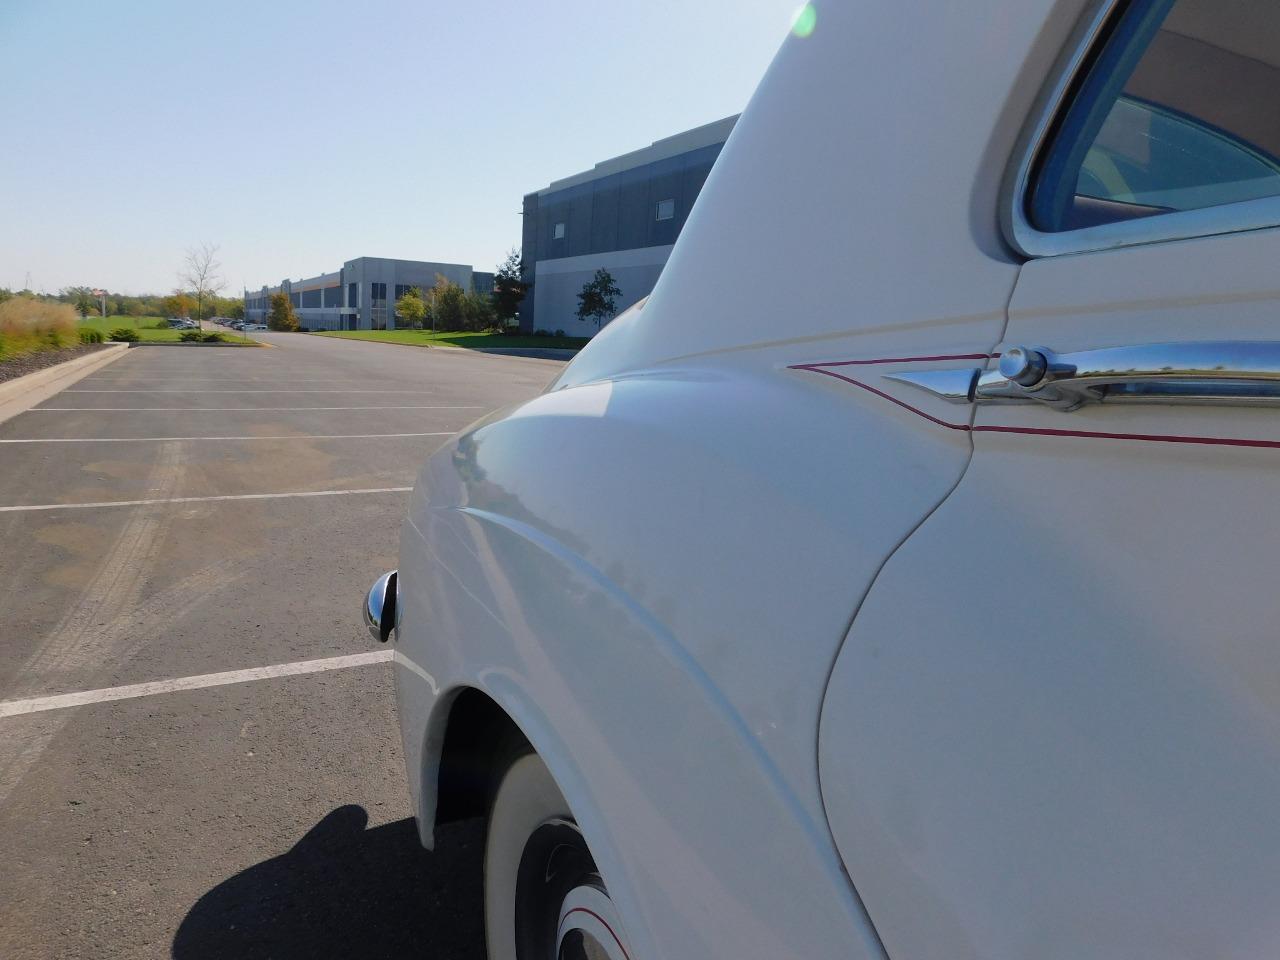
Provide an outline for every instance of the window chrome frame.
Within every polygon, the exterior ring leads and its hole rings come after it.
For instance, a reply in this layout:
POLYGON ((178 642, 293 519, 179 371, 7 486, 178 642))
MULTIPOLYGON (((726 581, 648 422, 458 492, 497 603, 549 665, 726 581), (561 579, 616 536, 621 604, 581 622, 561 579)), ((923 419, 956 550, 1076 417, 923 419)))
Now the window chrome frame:
POLYGON ((1055 120, 1070 106, 1068 98, 1120 5, 1122 0, 1101 0, 1082 19, 1052 73, 1052 82, 1045 88, 1034 107, 1005 178, 1000 222, 1007 242, 1020 254, 1033 259, 1260 230, 1280 226, 1280 195, 1097 225, 1080 229, 1052 233, 1039 230, 1030 221, 1027 211, 1032 178, 1038 159, 1049 146, 1055 120))

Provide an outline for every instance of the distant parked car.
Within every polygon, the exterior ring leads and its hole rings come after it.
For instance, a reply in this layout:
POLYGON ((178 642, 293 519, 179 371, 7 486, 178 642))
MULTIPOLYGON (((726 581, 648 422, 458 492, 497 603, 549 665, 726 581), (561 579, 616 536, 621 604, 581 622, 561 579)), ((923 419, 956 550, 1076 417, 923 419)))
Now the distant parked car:
POLYGON ((375 584, 365 614, 378 640, 392 639, 404 755, 421 840, 430 847, 441 823, 482 816, 486 944, 490 960, 796 960, 1102 958, 1253 960, 1280 956, 1280 508, 1280 4, 1272 0, 864 0, 809 3, 727 142, 648 301, 608 324, 539 396, 485 418, 447 441, 423 465, 400 533, 400 569, 375 584))
POLYGON ((267 325, 254 323, 244 325, 242 329, 246 331, 264 331, 268 330, 267 325))

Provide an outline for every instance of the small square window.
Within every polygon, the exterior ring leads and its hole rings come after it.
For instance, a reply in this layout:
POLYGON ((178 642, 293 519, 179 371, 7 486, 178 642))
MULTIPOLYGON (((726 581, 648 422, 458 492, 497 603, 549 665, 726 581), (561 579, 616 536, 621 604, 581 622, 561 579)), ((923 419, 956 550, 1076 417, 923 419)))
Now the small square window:
POLYGON ((675 211, 675 199, 666 199, 658 202, 656 206, 656 221, 662 221, 674 219, 675 211))
POLYGON ((566 224, 563 222, 559 222, 554 225, 553 235, 553 239, 564 239, 566 231, 566 224))

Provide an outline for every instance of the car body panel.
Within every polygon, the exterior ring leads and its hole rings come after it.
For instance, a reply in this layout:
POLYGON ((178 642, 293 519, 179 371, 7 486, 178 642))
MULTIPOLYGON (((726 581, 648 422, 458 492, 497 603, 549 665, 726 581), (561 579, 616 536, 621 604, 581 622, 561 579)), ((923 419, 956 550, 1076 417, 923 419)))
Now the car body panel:
POLYGON ((806 342, 805 361, 893 355, 912 345, 931 354, 950 352, 948 343, 987 350, 996 341, 953 336, 947 325, 1002 315, 1020 263, 1003 241, 996 209, 1006 163, 1050 65, 1087 4, 1084 0, 946 5, 926 0, 822 3, 812 36, 788 39, 726 143, 644 310, 608 327, 588 345, 560 379, 564 385, 601 379, 675 358, 740 349, 778 349, 806 342), (883 347, 844 344, 843 337, 885 333, 883 347), (916 327, 935 327, 933 338, 910 333, 916 327))
MULTIPOLYGON (((1037 98, 1091 3, 1074 0, 948 6, 882 1, 820 5, 814 35, 789 39, 730 138, 649 301, 607 326, 540 397, 485 419, 429 459, 415 491, 400 550, 401 620, 395 654, 406 759, 424 841, 431 840, 439 753, 453 695, 481 689, 513 719, 545 760, 578 820, 643 958, 880 956, 882 942, 894 959, 1194 955, 1195 935, 1266 903, 1257 888, 1201 926, 1192 924, 1190 865, 1218 839, 1230 842, 1255 883, 1270 854, 1248 855, 1230 824, 1194 837, 1193 815, 1210 817, 1210 776, 1246 772, 1249 747, 1271 760, 1270 670, 1259 635, 1241 637, 1232 662, 1255 671, 1264 687, 1233 705, 1186 681, 1151 697, 1172 733, 1200 751, 1227 728, 1226 711, 1262 702, 1261 713, 1227 739, 1231 752, 1177 778, 1184 756, 1150 730, 1106 745, 1103 719, 1143 731, 1140 705, 1123 691, 1196 664, 1190 547, 1207 529, 1178 541, 1157 523, 1161 501, 1188 511, 1223 462, 1240 481, 1224 519, 1239 524, 1266 490, 1260 450, 1233 449, 1218 461, 1196 448, 1151 446, 1127 463, 1115 439, 1049 436, 1058 424, 1170 425, 1157 409, 1062 414, 1042 407, 959 407, 892 377, 984 366, 1009 342, 1044 343, 1060 351, 1203 336, 1206 303, 1228 320, 1216 336, 1260 339, 1275 297, 1258 269, 1279 251, 1218 240, 1021 265, 1000 236, 1000 185, 1037 98), (1181 593, 1177 641, 1162 647, 1139 629, 1152 582, 1181 593), (1186 832, 1162 862, 1151 823, 1123 843, 1099 821, 1104 798, 1120 807, 1116 822, 1138 830, 1145 810, 1186 832), (1163 862, 1187 871, 1165 896, 1153 883, 1127 914, 1124 884, 1156 876, 1163 862), (1177 907, 1185 943, 1137 937, 1161 907, 1177 907), (1123 549, 1093 556, 1120 531, 1150 549, 1180 547, 1161 567, 1123 549), (1221 269, 1207 295, 1194 278, 1205 255, 1221 269), (1091 777, 1079 805, 1067 798, 1072 769, 1091 777), (1026 424, 1046 436, 987 432, 1000 424, 1026 424), (1166 753, 1144 769, 1135 759, 1138 745, 1166 753), (1082 676, 1098 662, 1109 671, 1092 691, 1082 676), (1108 645, 1112 618, 1136 640, 1108 645), (1152 807, 1150 790, 1192 793, 1152 807), (1196 709, 1177 717, 1174 691, 1190 696, 1196 709), (1116 579, 1095 596, 1100 572, 1116 579)), ((1180 425, 1269 437, 1265 414, 1200 410, 1178 414, 1180 425)), ((1250 797, 1223 808, 1271 840, 1250 797)), ((1245 554, 1254 561, 1273 532, 1266 520, 1251 531, 1245 554)), ((1208 555, 1227 564, 1231 543, 1219 536, 1208 555)))
POLYGON ((822 811, 814 753, 822 688, 849 619, 851 594, 865 588, 889 551, 953 485, 969 455, 967 438, 902 427, 906 414, 830 379, 771 365, 751 369, 742 355, 728 368, 708 362, 550 392, 474 427, 427 463, 402 537, 400 575, 402 604, 396 656, 406 754, 411 771, 429 771, 418 789, 420 817, 429 832, 442 712, 457 687, 480 688, 513 717, 546 761, 576 813, 616 897, 627 888, 646 929, 662 932, 645 956, 675 958, 694 941, 704 956, 823 956, 861 941, 868 957, 879 952, 834 850, 822 811), (807 423, 804 412, 816 402, 846 406, 848 419, 807 423), (717 918, 714 938, 702 944, 693 930, 706 914, 717 918), (899 492, 893 505, 877 503, 873 493, 888 486, 899 492))
MULTIPOLYGON (((906 958, 1251 958, 1275 954, 1280 935, 1280 660, 1275 649, 1280 597, 1273 584, 1275 543, 1280 542, 1280 422, 1273 407, 1093 404, 1068 413, 1031 403, 977 407, 974 461, 954 494, 887 564, 857 618, 833 675, 822 721, 820 764, 828 815, 845 860, 890 956, 906 958)), ((1280 231, 1272 230, 1043 260, 1027 264, 1015 293, 1004 345, 1037 344, 1064 351, 1136 344, 1273 338, 1280 305, 1280 231)))

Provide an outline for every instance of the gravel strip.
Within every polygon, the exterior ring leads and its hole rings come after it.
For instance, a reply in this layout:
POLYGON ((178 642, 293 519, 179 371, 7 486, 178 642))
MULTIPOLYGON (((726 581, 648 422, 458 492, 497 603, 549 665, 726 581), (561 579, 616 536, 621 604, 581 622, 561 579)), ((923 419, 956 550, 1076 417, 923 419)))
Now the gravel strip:
POLYGON ((0 360, 0 382, 5 382, 30 373, 56 365, 105 348, 109 344, 86 344, 73 347, 32 353, 13 358, 0 360))

